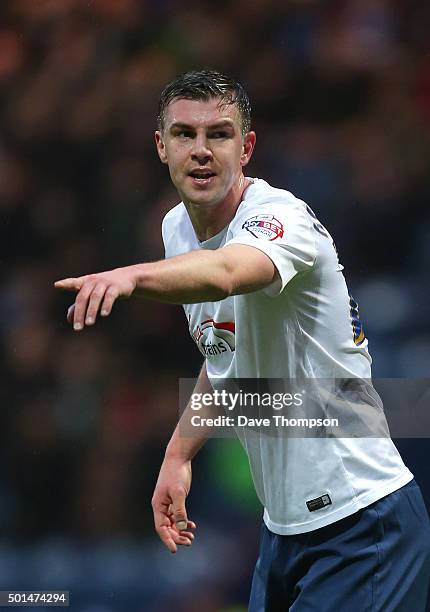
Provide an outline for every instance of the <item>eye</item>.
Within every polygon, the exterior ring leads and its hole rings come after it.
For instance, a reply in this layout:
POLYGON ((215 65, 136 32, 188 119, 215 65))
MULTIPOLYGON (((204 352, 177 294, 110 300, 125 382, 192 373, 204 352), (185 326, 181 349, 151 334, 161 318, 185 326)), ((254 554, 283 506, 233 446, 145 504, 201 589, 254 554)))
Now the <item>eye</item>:
POLYGON ((226 138, 228 135, 226 131, 215 131, 217 132, 213 132, 210 136, 211 138, 218 139, 226 138))
POLYGON ((193 137, 191 131, 187 130, 182 130, 177 133, 177 135, 178 137, 184 139, 193 137))

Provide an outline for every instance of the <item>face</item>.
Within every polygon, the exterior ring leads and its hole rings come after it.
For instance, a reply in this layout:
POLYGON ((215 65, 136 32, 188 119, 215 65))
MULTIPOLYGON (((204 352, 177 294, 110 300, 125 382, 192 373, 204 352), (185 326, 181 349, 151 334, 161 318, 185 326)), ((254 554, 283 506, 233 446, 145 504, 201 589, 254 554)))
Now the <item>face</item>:
POLYGON ((250 132, 243 137, 241 131, 241 123, 239 111, 234 104, 220 105, 220 99, 212 99, 207 102, 182 99, 175 99, 167 106, 163 133, 156 132, 155 136, 158 153, 162 162, 169 166, 170 176, 184 203, 200 207, 212 207, 229 200, 240 188, 243 177, 242 169, 250 160, 255 143, 255 132, 250 132))

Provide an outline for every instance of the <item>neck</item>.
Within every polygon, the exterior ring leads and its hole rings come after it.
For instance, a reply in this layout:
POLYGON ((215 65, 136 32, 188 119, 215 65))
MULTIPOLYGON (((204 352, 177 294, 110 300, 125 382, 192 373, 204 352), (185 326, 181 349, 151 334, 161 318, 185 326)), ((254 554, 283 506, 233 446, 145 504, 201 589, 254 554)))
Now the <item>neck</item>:
POLYGON ((196 205, 191 202, 184 202, 195 232, 200 241, 204 241, 214 236, 230 223, 236 213, 238 207, 243 197, 244 192, 251 182, 241 174, 238 181, 234 185, 224 200, 215 205, 206 207, 200 205, 196 205))

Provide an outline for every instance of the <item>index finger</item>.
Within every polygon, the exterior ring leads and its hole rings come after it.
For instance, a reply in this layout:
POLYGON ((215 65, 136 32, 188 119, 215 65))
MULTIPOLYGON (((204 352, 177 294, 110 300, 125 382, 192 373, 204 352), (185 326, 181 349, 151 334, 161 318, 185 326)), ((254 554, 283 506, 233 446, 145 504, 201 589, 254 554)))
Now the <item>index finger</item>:
POLYGON ((84 277, 79 277, 75 278, 71 277, 54 282, 54 287, 58 289, 78 291, 80 290, 84 282, 84 277))
POLYGON ((154 517, 155 529, 161 540, 170 551, 170 552, 175 553, 177 552, 177 547, 172 537, 171 537, 169 529, 171 525, 170 521, 166 515, 159 511, 154 511, 154 517))

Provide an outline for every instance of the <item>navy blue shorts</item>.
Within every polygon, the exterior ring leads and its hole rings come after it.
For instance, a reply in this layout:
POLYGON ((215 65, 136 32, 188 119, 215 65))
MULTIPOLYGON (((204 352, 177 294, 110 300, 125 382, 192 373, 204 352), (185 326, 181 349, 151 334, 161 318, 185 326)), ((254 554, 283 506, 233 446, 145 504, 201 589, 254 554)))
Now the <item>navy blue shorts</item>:
POLYGON ((256 565, 252 585, 249 612, 350 612, 425 612, 430 572, 430 526, 429 519, 420 490, 416 482, 412 480, 407 485, 348 517, 327 526, 308 533, 286 536, 274 534, 263 523, 259 558, 256 565))

